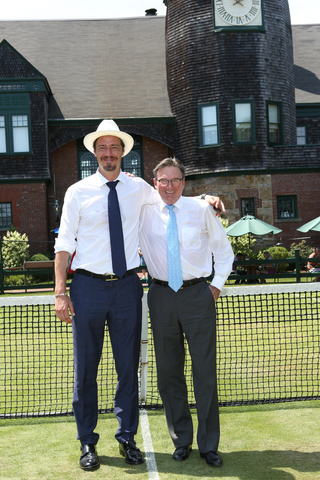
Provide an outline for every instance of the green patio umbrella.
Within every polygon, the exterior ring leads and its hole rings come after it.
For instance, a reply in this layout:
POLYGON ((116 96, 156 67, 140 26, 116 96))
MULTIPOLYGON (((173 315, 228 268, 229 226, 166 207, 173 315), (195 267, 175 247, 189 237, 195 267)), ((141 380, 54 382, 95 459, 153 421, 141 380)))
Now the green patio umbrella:
POLYGON ((315 231, 320 232, 320 216, 310 221, 298 228, 296 229, 299 231, 305 233, 311 230, 315 231))
POLYGON ((265 235, 269 233, 278 234, 283 230, 277 228, 258 219, 251 215, 246 215, 239 220, 235 223, 227 227, 226 230, 227 235, 238 237, 250 233, 256 235, 265 235))

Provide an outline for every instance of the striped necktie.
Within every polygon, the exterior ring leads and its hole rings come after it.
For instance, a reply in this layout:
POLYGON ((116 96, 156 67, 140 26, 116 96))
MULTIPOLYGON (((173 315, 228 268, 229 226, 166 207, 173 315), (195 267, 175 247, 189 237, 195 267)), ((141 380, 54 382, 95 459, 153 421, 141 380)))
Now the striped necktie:
POLYGON ((179 245, 179 241, 177 225, 176 218, 174 210, 173 212, 174 205, 166 205, 169 211, 169 214, 167 224, 167 252, 168 274, 168 284, 176 293, 183 284, 181 266, 179 245))
POLYGON ((107 186, 109 187, 110 191, 108 197, 108 208, 109 226, 111 247, 111 251, 113 270, 114 274, 121 278, 126 273, 127 269, 124 246, 124 242, 122 224, 118 199, 116 187, 118 180, 113 182, 107 182, 107 186))

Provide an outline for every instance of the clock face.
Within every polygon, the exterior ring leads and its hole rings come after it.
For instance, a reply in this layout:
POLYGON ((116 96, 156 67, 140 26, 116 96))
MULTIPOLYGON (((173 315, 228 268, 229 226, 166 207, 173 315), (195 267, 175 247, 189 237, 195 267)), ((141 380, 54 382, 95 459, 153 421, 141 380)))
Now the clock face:
POLYGON ((214 0, 215 27, 236 27, 238 28, 250 26, 262 26, 262 9, 261 4, 262 0, 214 0))

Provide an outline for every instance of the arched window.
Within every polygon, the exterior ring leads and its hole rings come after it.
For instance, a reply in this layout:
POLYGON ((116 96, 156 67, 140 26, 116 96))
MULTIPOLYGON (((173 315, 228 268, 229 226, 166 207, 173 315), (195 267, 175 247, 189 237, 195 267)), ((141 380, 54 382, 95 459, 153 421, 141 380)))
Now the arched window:
POLYGON ((79 166, 80 178, 82 179, 95 173, 97 169, 98 163, 97 165, 97 160, 94 154, 86 150, 86 151, 79 152, 79 166))

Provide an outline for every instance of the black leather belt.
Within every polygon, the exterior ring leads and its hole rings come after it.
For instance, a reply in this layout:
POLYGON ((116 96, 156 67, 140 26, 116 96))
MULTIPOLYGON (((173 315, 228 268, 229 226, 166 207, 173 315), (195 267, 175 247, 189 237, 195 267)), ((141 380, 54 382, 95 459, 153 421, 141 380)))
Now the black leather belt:
MULTIPOLYGON (((181 288, 180 289, 186 288, 201 282, 204 280, 204 277, 199 277, 201 278, 196 278, 189 280, 183 281, 183 284, 181 288)), ((156 279, 153 278, 153 282, 158 285, 165 287, 167 287, 169 286, 167 281, 164 281, 156 279)))
MULTIPOLYGON (((77 269, 76 272, 83 275, 93 278, 96 278, 101 279, 105 281, 114 281, 120 279, 118 276, 113 274, 107 275, 93 273, 83 269, 77 269)), ((121 278, 124 278, 135 274, 135 270, 133 268, 132 270, 128 270, 121 278)))

